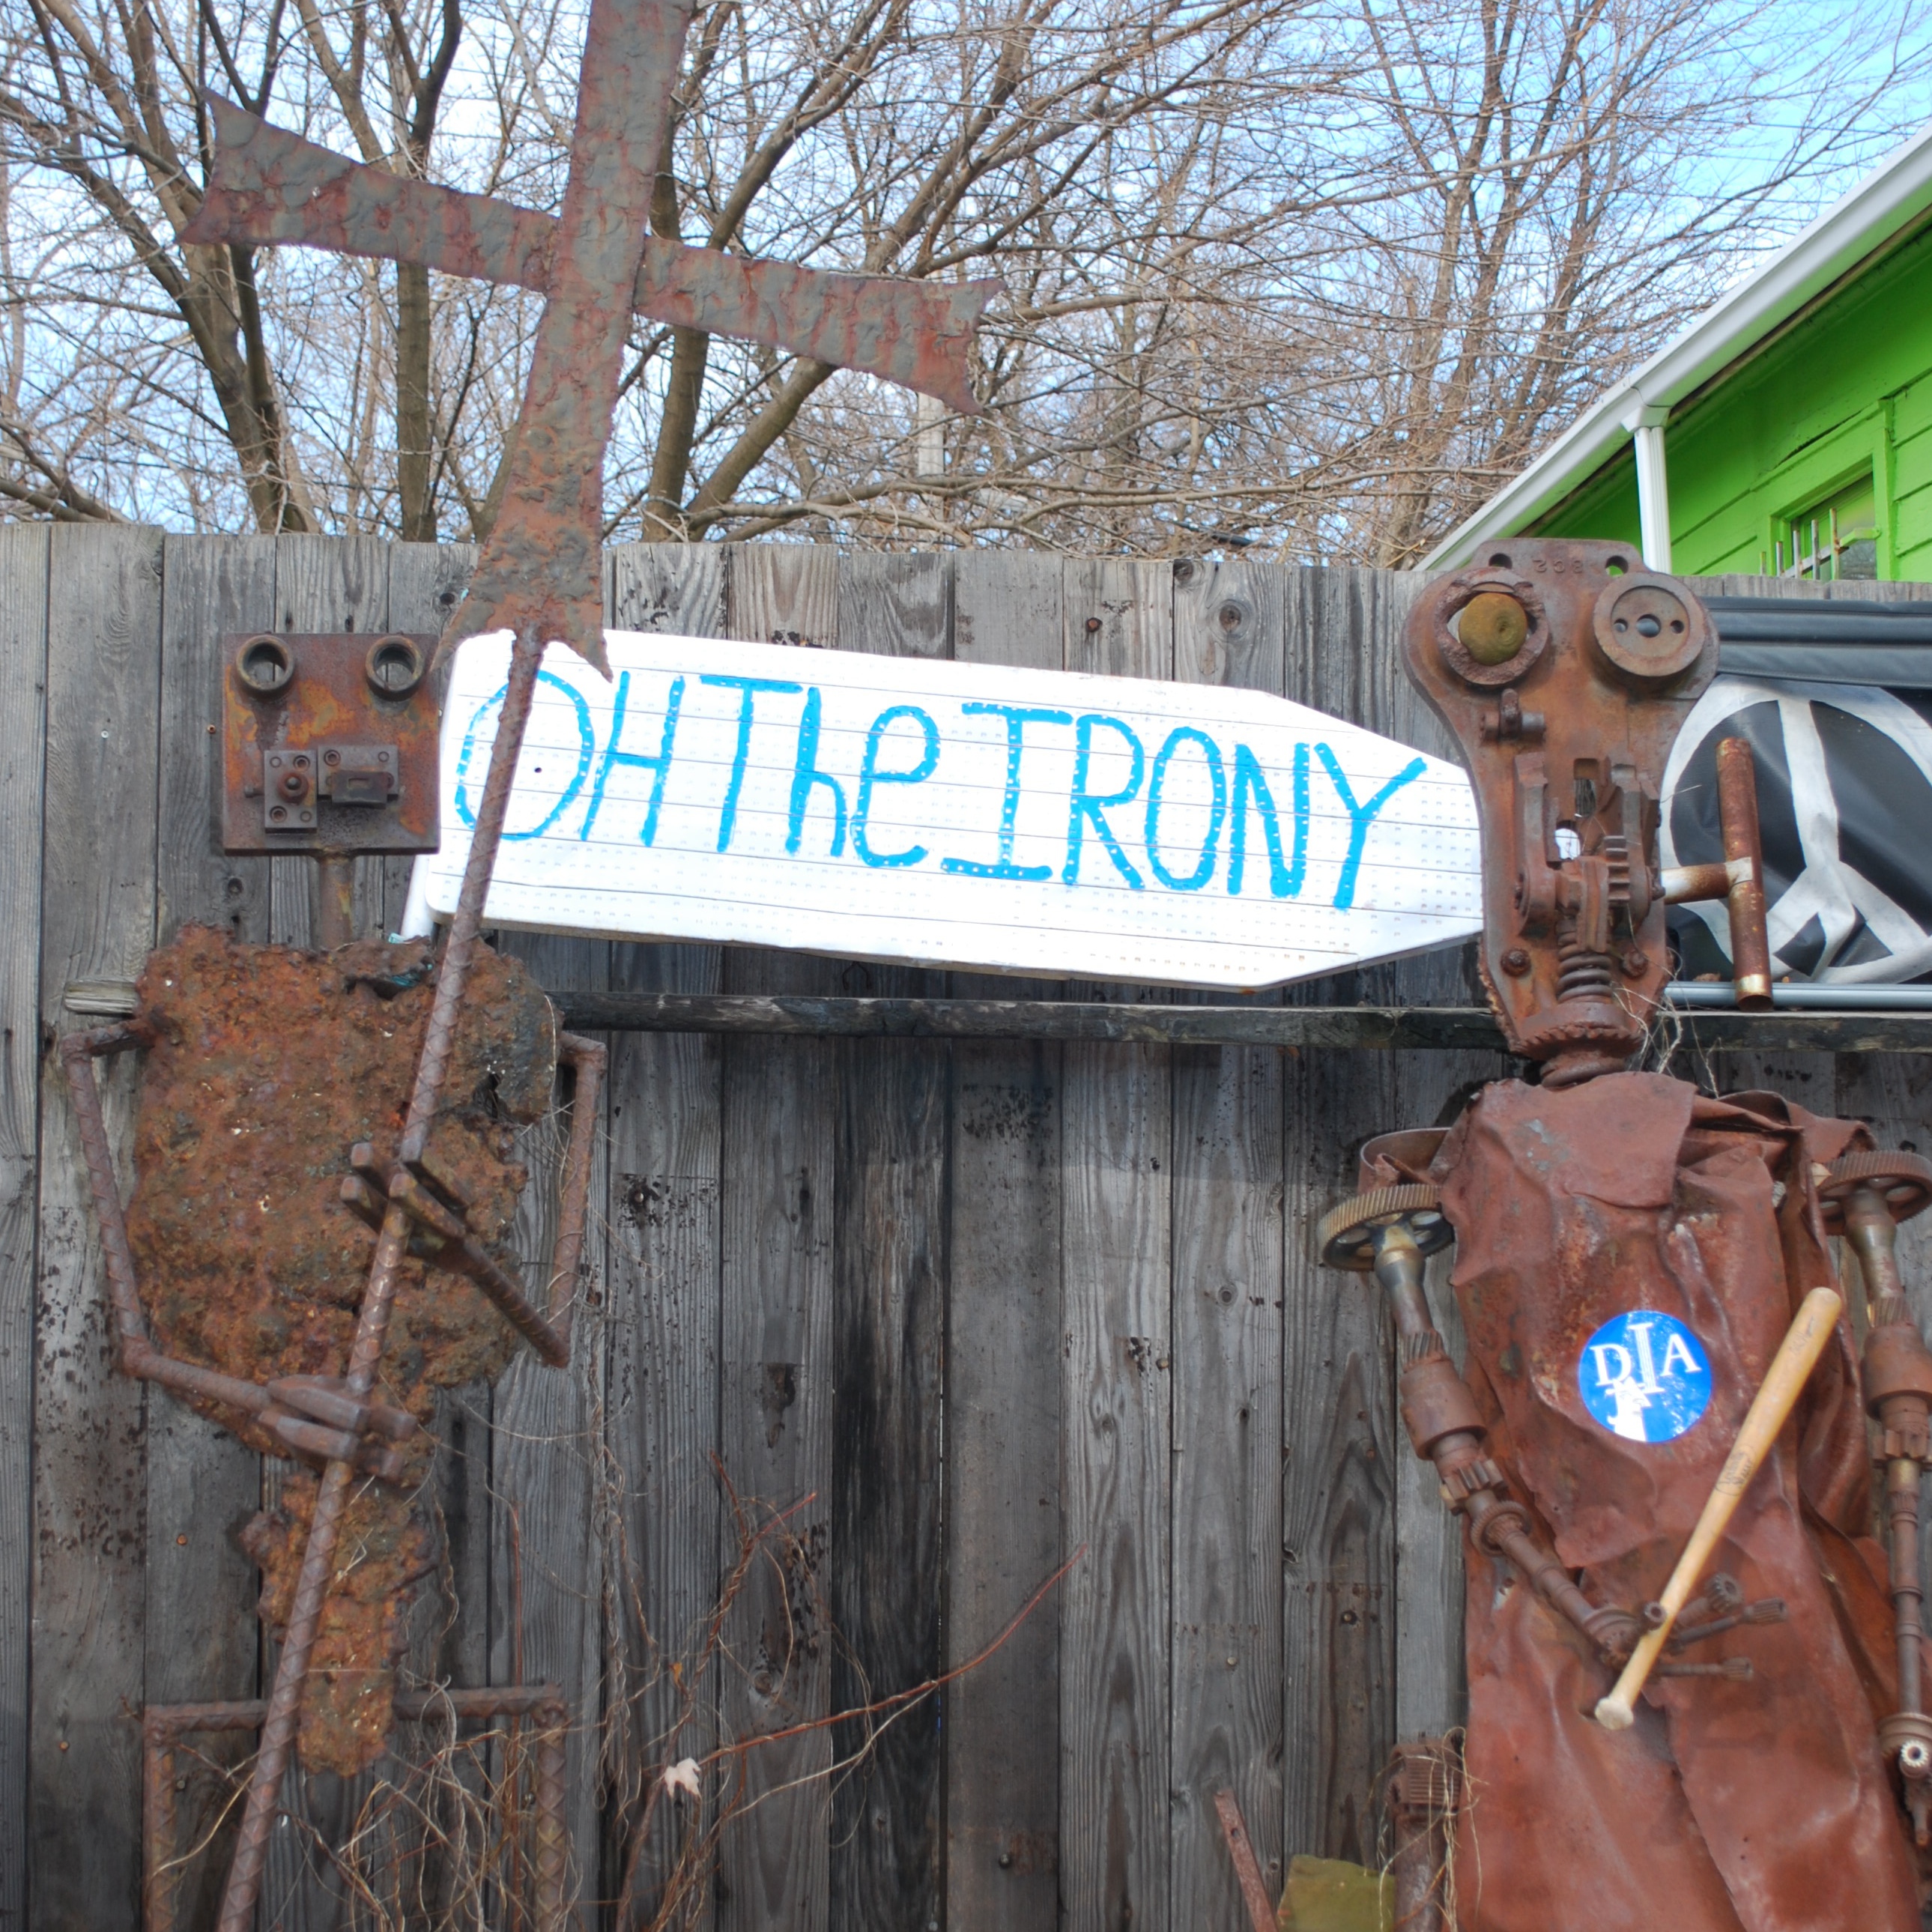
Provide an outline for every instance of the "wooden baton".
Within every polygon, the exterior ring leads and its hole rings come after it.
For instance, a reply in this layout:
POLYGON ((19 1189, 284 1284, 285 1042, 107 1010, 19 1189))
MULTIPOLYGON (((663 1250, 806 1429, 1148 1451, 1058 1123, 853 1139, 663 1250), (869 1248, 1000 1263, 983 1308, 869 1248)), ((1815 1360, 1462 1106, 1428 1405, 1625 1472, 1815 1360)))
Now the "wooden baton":
POLYGON ((1819 1286, 1808 1294, 1768 1370, 1684 1550, 1658 1600, 1664 1614, 1660 1624, 1640 1639, 1612 1690, 1595 1706, 1594 1717, 1605 1728, 1618 1731, 1633 1724, 1636 1702, 1679 1614, 1722 1537, 1740 1500, 1780 1430, 1834 1328, 1842 1304, 1834 1290, 1819 1286))

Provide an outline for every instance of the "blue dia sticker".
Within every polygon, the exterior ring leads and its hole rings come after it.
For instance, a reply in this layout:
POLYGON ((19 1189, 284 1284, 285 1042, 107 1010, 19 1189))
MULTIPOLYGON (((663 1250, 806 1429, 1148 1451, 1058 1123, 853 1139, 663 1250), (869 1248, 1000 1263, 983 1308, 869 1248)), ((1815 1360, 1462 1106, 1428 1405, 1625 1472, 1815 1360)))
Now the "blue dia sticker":
POLYGON ((1639 1310, 1618 1316, 1600 1327, 1584 1346, 1577 1368, 1582 1398, 1594 1419, 1611 1432, 1629 1440, 1652 1443, 1670 1441, 1686 1433, 1702 1418, 1711 1398, 1712 1381, 1709 1359, 1696 1336, 1681 1322, 1666 1313, 1639 1310))

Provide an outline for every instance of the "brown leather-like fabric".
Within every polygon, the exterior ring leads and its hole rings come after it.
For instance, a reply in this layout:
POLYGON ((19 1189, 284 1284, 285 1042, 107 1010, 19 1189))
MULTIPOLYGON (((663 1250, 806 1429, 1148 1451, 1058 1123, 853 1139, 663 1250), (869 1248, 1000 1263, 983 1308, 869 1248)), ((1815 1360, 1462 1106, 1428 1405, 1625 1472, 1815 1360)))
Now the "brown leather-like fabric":
MULTIPOLYGON (((1875 1737, 1894 1690, 1892 1613, 1870 1528, 1868 1456, 1850 1330, 1842 1324, 1778 1444, 1743 1500, 1713 1566, 1736 1576, 1748 1600, 1781 1596, 1786 1621, 1738 1628, 1690 1651, 1693 1661, 1750 1657, 1752 1681, 1654 1678, 1631 1731, 1608 1733, 1590 1715, 1613 1675, 1509 1568, 1470 1551, 1467 1606, 1468 1794, 1458 1861, 1465 1932, 1598 1932, 1662 1924, 1688 1932, 1918 1932, 1917 1863, 1875 1737)), ((1459 1241, 1454 1280, 1470 1340, 1468 1377, 1513 1486, 1593 1601, 1634 1607, 1659 1594, 1706 1499, 1752 1397, 1804 1293, 1833 1279, 1814 1190, 1814 1167, 1864 1142, 1863 1130, 1759 1094, 1714 1101, 1660 1076, 1621 1073, 1559 1091, 1506 1082, 1487 1088, 1464 1114, 1433 1165, 1459 1241), (1596 1422, 1583 1402, 1577 1371, 1584 1345, 1612 1316, 1640 1309, 1672 1315, 1700 1337, 1712 1366, 1712 1397, 1702 1419, 1672 1442, 1627 1441, 1596 1422)))

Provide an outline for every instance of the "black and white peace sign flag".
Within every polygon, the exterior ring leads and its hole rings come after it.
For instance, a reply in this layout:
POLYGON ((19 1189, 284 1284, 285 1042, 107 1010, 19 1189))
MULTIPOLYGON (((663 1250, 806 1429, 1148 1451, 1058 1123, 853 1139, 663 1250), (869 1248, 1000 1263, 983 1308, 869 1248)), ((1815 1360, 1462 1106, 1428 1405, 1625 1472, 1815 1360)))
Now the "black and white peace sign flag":
MULTIPOLYGON (((1687 720, 1666 766, 1660 844, 1666 866, 1722 859, 1715 778, 1715 748, 1726 736, 1746 737, 1755 752, 1774 971, 1796 980, 1850 986, 1932 980, 1932 605, 1858 605, 1844 601, 1708 599, 1720 638, 1720 673, 1687 720)), ((1681 978, 1730 972, 1725 909, 1720 902, 1675 908, 1672 922, 1681 978)))

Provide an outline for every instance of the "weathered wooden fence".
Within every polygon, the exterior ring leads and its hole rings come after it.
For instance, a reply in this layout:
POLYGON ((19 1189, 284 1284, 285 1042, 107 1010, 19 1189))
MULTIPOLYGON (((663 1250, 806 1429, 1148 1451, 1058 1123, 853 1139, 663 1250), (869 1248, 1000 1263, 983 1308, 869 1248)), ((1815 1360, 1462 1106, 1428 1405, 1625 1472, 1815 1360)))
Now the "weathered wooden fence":
MULTIPOLYGON (((608 1748, 650 1639, 675 1656, 700 1628, 736 1544, 724 1486, 797 1511, 786 1564, 758 1565, 731 1612, 718 1716, 729 1735, 754 1735, 919 1684, 975 1657, 1060 1563, 1084 1548, 1063 1585, 992 1658, 888 1727, 871 1760, 835 1786, 810 1778, 854 1745, 855 1726, 808 1732, 750 1758, 757 1807, 730 1833, 698 1919, 720 1928, 1183 1930, 1240 1922, 1211 1795, 1234 1787, 1272 1879, 1294 1852, 1374 1857, 1373 1776, 1394 1738, 1454 1722, 1460 1700, 1460 1556, 1438 1502, 1400 1438, 1384 1318, 1360 1282, 1316 1268, 1309 1234, 1370 1132, 1431 1121, 1503 1064, 1486 1054, 656 1036, 614 1040, 593 1280, 568 1372, 529 1361, 446 1406, 448 1592, 422 1623, 416 1666, 459 1684, 555 1678, 574 1700, 568 1805, 584 1924, 618 1882, 608 1748)), ((185 920, 298 944, 308 929, 307 861, 225 859, 212 831, 221 633, 436 628, 459 592, 469 552, 361 541, 174 538, 135 529, 0 530, 0 1924, 98 1928, 136 1922, 140 1846, 138 1713, 146 1702, 255 1695, 265 1678, 253 1569, 232 1539, 274 1474, 164 1395, 117 1376, 75 1132, 49 1045, 185 920)), ((1435 752, 1448 747, 1400 676, 1394 640, 1417 580, 1364 572, 990 554, 880 556, 776 547, 617 549, 608 559, 611 618, 620 626, 1242 685, 1286 694, 1435 752)), ((551 987, 690 992, 1076 992, 754 952, 528 939, 515 944, 551 987)), ((1810 1056, 1728 1069, 1925 1144, 1927 1061, 1810 1056)), ((1288 999, 1472 1002, 1460 955, 1383 967, 1288 999)), ((328 1918, 290 1844, 262 1922, 314 1928, 328 1918)), ((370 862, 358 886, 366 919, 395 920, 403 874, 370 862)), ((318 1778, 305 1796, 320 1830, 340 1825, 344 1795, 318 1778)), ((134 1069, 104 1078, 124 1158, 134 1069)), ((647 1736, 674 1708, 665 1683, 644 1694, 637 1728, 647 1736)))

